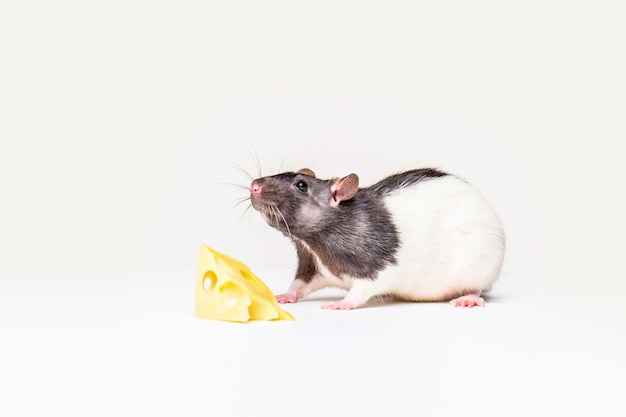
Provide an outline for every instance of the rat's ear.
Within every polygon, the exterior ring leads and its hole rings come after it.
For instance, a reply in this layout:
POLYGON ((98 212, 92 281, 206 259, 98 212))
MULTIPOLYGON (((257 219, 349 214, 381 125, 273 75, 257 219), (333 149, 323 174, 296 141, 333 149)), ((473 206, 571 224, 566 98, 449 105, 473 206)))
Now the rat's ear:
POLYGON ((337 207, 341 201, 349 200, 355 195, 358 190, 359 182, 359 177, 354 173, 340 179, 335 180, 331 187, 332 197, 329 204, 333 207, 337 207))
POLYGON ((303 168, 296 172, 299 174, 301 174, 313 177, 315 178, 316 176, 314 172, 311 169, 307 168, 303 168))

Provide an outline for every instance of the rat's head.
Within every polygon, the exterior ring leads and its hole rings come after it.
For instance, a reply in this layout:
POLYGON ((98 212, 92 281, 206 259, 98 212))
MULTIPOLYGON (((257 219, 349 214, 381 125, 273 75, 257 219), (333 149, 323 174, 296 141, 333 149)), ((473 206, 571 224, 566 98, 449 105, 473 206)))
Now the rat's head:
POLYGON ((250 192, 252 206, 259 211, 268 224, 287 235, 302 237, 307 234, 321 230, 341 207, 340 203, 352 198, 358 190, 358 178, 355 173, 339 179, 323 180, 316 178, 314 172, 306 167, 296 172, 288 172, 256 179, 251 183, 250 192))

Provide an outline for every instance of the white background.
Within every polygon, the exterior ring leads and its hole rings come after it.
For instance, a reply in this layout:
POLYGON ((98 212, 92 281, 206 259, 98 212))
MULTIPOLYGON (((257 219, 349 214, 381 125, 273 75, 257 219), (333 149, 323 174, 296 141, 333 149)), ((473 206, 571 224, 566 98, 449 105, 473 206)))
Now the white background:
MULTIPOLYGON (((316 376, 320 383, 273 398, 277 408, 303 409, 328 398, 342 399, 343 412, 361 411, 357 396, 375 397, 357 370, 369 370, 374 381, 399 378, 405 357, 393 352, 397 345, 408 351, 406 328, 388 336, 388 346, 372 348, 370 324, 376 329, 396 320, 433 338, 443 322, 454 330, 425 349, 434 358, 425 376, 405 375, 427 394, 429 408, 481 414, 483 388, 454 397, 442 377, 466 372, 481 373, 478 384, 491 393, 520 371, 528 378, 536 370, 543 398, 557 408, 568 398, 570 406, 603 404, 612 411, 611 388, 591 381, 625 373, 623 352, 626 279, 623 259, 625 227, 623 141, 626 137, 626 13, 620 1, 430 2, 317 1, 157 2, 130 1, 99 2, 3 2, 0 9, 0 321, 6 351, 0 359, 10 371, 1 373, 11 415, 25 415, 53 399, 50 410, 77 412, 103 402, 166 415, 201 415, 204 397, 209 415, 228 415, 229 395, 263 382, 250 380, 242 361, 216 361, 236 368, 227 396, 211 397, 223 378, 215 377, 210 341, 221 340, 220 356, 257 349, 271 359, 253 373, 291 376, 290 387, 316 376), (432 165, 457 174, 474 184, 493 204, 506 226, 508 250, 498 298, 473 322, 437 305, 364 309, 350 316, 321 313, 316 302, 293 306, 298 320, 285 333, 258 323, 241 327, 193 320, 191 300, 199 245, 207 244, 267 273, 261 277, 278 292, 287 288, 295 261, 292 245, 239 202, 250 182, 234 165, 258 176, 257 159, 264 175, 308 166, 323 178, 358 173, 364 186, 403 169, 432 165), (161 387, 147 358, 121 386, 144 387, 150 406, 130 390, 112 389, 113 369, 122 371, 147 350, 176 378, 161 387), (493 363, 481 367, 466 356, 443 357, 459 339, 484 340, 492 349, 477 359, 498 358, 500 364, 513 364, 509 374, 493 363), (514 322, 527 331, 500 347, 482 324, 495 322, 501 331, 514 322), (530 341, 560 334, 551 350, 517 362, 530 341), (591 343, 568 359, 559 349, 581 340, 591 343), (568 386, 577 366, 588 385, 568 386), (557 360, 554 385, 540 374, 557 360), (592 358, 602 358, 612 364, 599 371, 592 358), (355 348, 360 365, 344 363, 355 348), (285 364, 280 358, 286 346, 293 350, 285 364), (83 349, 95 349, 95 357, 77 355, 83 349), (88 395, 85 381, 99 381, 88 395), (584 396, 593 386, 600 399, 584 396), (450 370, 435 367, 438 360, 449 364, 450 370), (112 345, 114 357, 101 361, 112 345), (190 386, 201 391, 191 401, 190 386), (135 336, 134 346, 119 342, 135 336), (424 312, 434 321, 424 327, 424 312), (329 386, 346 395, 326 393, 329 386), (308 337, 320 344, 311 348, 308 337)), ((371 410, 384 405, 407 411, 414 397, 402 387, 402 402, 385 389, 371 410)), ((466 373, 451 388, 476 386, 466 373)), ((500 406, 524 398, 511 394, 500 406)))

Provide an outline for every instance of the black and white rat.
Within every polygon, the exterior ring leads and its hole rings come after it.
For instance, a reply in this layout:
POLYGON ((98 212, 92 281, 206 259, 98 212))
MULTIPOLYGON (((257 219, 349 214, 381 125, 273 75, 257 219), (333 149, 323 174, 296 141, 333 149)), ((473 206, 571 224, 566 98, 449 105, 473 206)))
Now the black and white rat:
POLYGON ((269 225, 277 229, 293 241, 297 250, 298 264, 295 278, 287 292, 276 297, 279 303, 293 303, 317 290, 327 287, 337 287, 349 290, 342 300, 322 305, 325 309, 348 310, 363 306, 372 297, 388 295, 411 301, 450 301, 451 305, 465 307, 484 306, 483 292, 490 289, 500 273, 505 251, 505 236, 500 220, 488 202, 469 184, 456 176, 431 168, 417 169, 391 175, 368 187, 360 188, 357 174, 326 180, 316 178, 312 170, 305 168, 295 172, 286 172, 253 180, 250 187, 251 203, 269 225))

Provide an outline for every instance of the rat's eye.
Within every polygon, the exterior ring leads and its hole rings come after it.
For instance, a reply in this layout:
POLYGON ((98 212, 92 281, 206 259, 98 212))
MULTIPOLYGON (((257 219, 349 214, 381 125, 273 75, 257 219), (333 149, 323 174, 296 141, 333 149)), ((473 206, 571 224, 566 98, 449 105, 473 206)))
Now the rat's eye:
POLYGON ((300 191, 304 193, 306 193, 308 190, 308 184, 305 182, 301 180, 295 183, 295 185, 298 189, 300 191))

